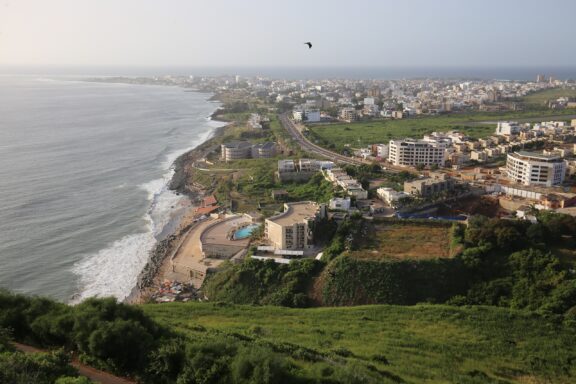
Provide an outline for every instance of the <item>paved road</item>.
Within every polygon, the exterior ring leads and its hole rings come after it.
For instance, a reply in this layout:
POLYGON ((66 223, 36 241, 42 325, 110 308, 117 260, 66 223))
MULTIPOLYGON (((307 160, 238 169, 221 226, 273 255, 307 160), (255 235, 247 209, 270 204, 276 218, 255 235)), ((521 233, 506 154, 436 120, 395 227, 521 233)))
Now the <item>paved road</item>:
MULTIPOLYGON (((77 369, 80 375, 84 376, 97 383, 106 384, 135 384, 135 382, 130 380, 113 375, 104 371, 99 370, 83 364, 74 359, 71 363, 72 366, 77 369)), ((45 350, 39 349, 28 345, 17 343, 13 343, 16 349, 23 352, 27 353, 48 352, 45 350)), ((130 353, 127 350, 126 353, 130 353)))
POLYGON ((311 152, 322 156, 332 161, 337 162, 354 165, 370 164, 370 162, 352 158, 330 151, 311 142, 305 137, 302 134, 296 127, 292 121, 288 118, 287 114, 279 115, 279 120, 283 126, 304 151, 311 152))
MULTIPOLYGON (((280 121, 283 126, 304 151, 311 152, 322 156, 332 161, 346 164, 355 165, 372 164, 372 161, 348 157, 329 150, 310 142, 296 127, 293 122, 289 119, 287 114, 278 115, 280 121)), ((399 167, 388 164, 386 164, 386 172, 394 173, 398 173, 402 171, 406 171, 416 173, 415 171, 408 168, 399 167)))

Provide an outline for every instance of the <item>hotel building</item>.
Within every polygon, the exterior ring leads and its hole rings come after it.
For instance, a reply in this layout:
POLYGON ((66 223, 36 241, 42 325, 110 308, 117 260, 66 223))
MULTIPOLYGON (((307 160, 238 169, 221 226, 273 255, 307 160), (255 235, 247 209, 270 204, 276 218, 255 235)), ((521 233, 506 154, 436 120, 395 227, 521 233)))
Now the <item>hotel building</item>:
POLYGON ((567 167, 566 163, 561 156, 554 154, 547 155, 522 151, 508 154, 507 159, 506 170, 509 179, 514 182, 529 186, 532 185, 549 186, 558 185, 563 183, 567 167))
POLYGON ((319 211, 319 207, 315 202, 304 202, 288 203, 284 204, 285 211, 275 216, 269 218, 265 220, 265 236, 274 248, 278 250, 302 250, 310 248, 313 243, 313 224, 319 211))

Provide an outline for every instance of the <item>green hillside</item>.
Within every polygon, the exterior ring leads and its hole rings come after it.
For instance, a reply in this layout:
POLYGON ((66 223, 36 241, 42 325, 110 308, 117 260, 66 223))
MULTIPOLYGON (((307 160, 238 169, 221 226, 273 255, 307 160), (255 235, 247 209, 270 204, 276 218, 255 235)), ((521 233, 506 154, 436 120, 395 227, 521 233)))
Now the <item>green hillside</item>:
POLYGON ((58 378, 77 375, 68 365, 71 352, 86 364, 149 384, 186 384, 201 383, 252 384, 295 383, 299 384, 402 383, 574 383, 576 378, 576 314, 570 311, 564 316, 482 306, 453 306, 424 304, 413 306, 374 305, 369 306, 297 309, 275 306, 232 305, 219 302, 154 304, 136 306, 117 303, 114 299, 90 299, 72 307, 48 299, 16 295, 0 290, 0 383, 29 384, 51 384, 58 378), (49 354, 27 355, 11 350, 9 339, 56 351, 49 354))
POLYGON ((491 307, 453 307, 440 305, 394 306, 381 305, 338 308, 295 309, 279 307, 244 306, 216 303, 173 303, 162 305, 143 305, 144 312, 160 324, 182 333, 191 342, 229 339, 248 346, 270 348, 284 357, 297 368, 298 376, 312 381, 358 383, 374 382, 439 383, 569 383, 576 381, 576 327, 560 320, 523 312, 491 307))

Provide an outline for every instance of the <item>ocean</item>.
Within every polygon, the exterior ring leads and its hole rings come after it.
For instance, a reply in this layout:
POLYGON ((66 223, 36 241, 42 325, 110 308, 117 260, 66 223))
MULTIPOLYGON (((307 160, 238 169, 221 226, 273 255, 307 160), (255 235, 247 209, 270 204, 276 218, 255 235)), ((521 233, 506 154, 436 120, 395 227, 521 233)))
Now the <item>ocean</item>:
POLYGON ((187 198, 168 190, 167 185, 173 173, 172 163, 181 154, 206 140, 221 123, 211 121, 209 116, 219 105, 208 100, 209 95, 172 87, 114 84, 84 82, 70 77, 14 76, 0 76, 0 287, 20 293, 48 296, 65 302, 76 301, 92 296, 112 296, 122 299, 129 294, 155 243, 166 235, 167 230, 190 203, 187 198))
POLYGON ((57 75, 81 75, 89 73, 93 76, 156 76, 169 75, 186 76, 191 75, 200 76, 239 75, 245 77, 263 76, 276 79, 307 80, 332 78, 347 79, 369 79, 386 80, 420 78, 434 78, 461 79, 535 81, 537 75, 540 74, 560 80, 576 80, 576 66, 509 66, 473 67, 440 66, 436 67, 424 66, 358 66, 354 67, 332 66, 300 67, 225 67, 204 67, 184 66, 162 67, 46 67, 31 66, 23 67, 13 67, 5 65, 0 65, 0 74, 21 73, 33 74, 38 73, 47 73, 57 75))

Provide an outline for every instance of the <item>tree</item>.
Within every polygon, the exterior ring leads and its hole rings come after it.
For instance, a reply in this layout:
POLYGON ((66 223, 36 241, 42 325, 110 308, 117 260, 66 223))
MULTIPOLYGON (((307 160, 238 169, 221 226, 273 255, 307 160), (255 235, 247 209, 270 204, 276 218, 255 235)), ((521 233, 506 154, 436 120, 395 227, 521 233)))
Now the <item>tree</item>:
POLYGON ((512 269, 512 273, 514 277, 514 284, 512 290, 512 298, 511 305, 516 308, 525 308, 531 310, 535 310, 541 307, 547 300, 549 293, 560 285, 566 277, 565 272, 561 269, 559 261, 554 255, 533 249, 528 249, 511 254, 509 258, 509 264, 512 269))

